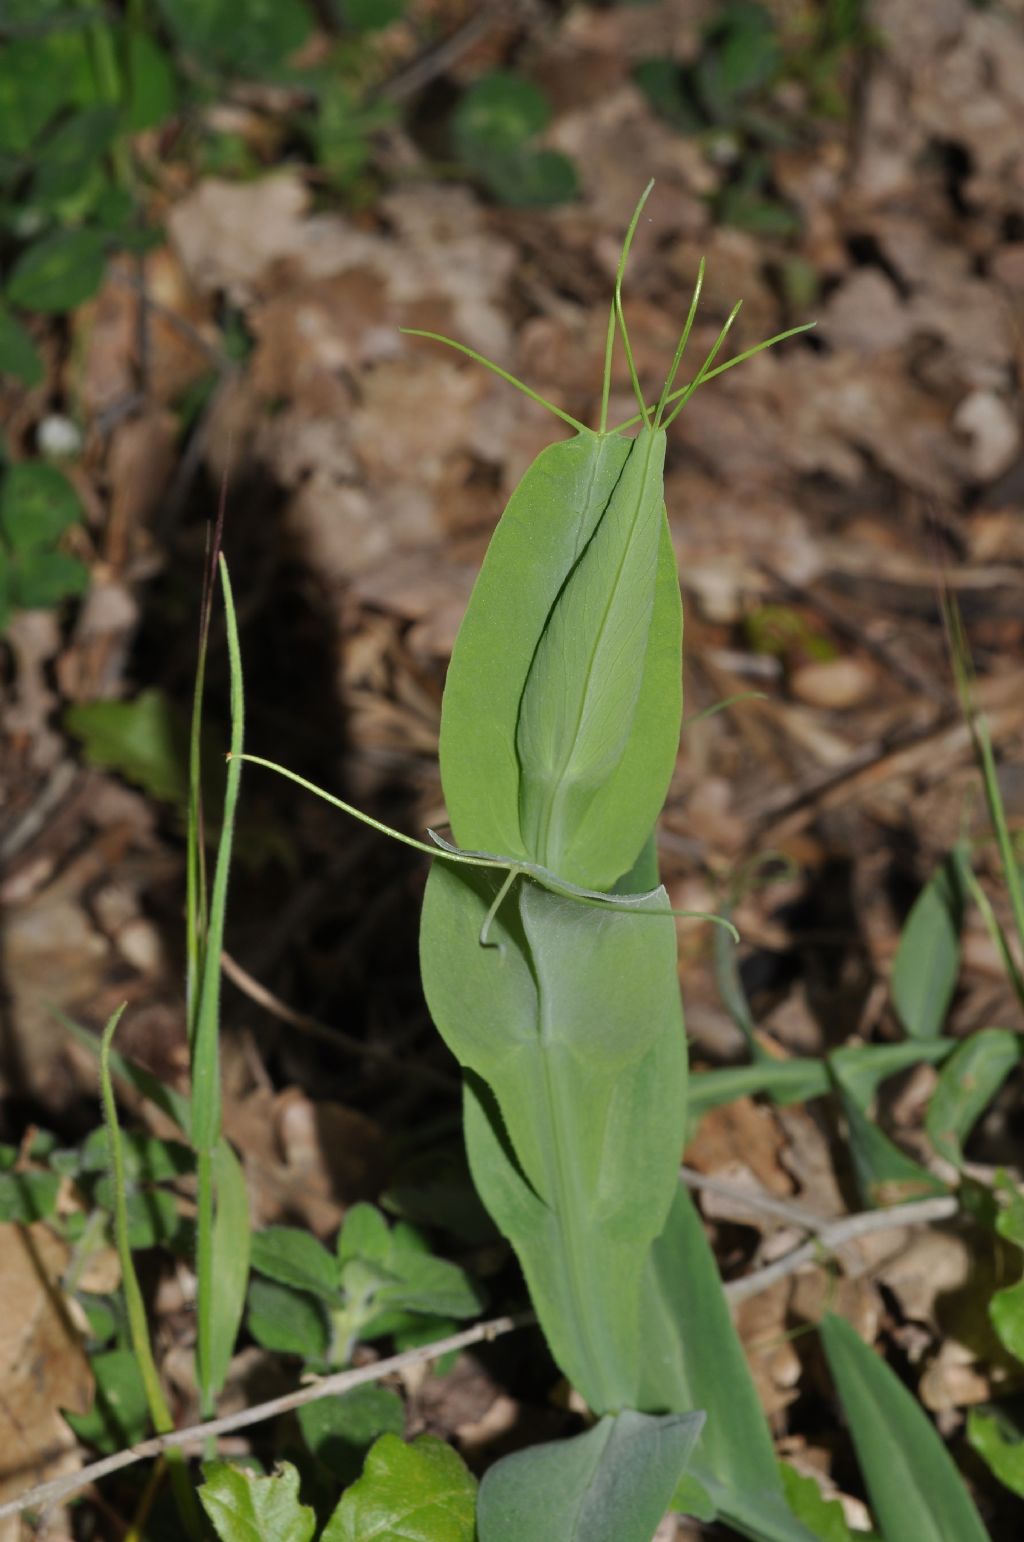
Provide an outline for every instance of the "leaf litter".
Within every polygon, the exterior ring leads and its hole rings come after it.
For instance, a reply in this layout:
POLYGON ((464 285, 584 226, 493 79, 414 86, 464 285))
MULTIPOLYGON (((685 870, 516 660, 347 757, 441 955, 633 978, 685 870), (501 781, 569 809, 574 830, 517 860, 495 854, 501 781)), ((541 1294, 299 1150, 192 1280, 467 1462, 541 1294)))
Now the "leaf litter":
MULTIPOLYGON (((115 259, 99 297, 72 320, 83 350, 75 364, 44 338, 48 389, 63 392, 82 416, 87 448, 74 472, 89 514, 80 539, 95 588, 69 631, 27 620, 4 656, 0 842, 11 841, 5 967, 10 1021, 2 1091, 61 1117, 93 1089, 88 1063, 70 1051, 40 1004, 43 995, 94 1023, 127 994, 135 1055, 180 1082, 183 1038, 172 959, 178 831, 105 770, 81 766, 60 714, 71 703, 135 700, 149 686, 180 691, 182 676, 143 614, 150 605, 186 651, 199 527, 222 476, 267 669, 262 735, 294 741, 309 770, 415 830, 444 821, 434 766, 442 674, 472 577, 507 494, 550 430, 536 408, 467 363, 399 333, 402 326, 449 332, 504 364, 576 416, 592 417, 602 338, 594 301, 604 293, 642 170, 659 178, 651 222, 639 231, 632 282, 637 362, 645 378, 664 372, 674 341, 664 317, 705 254, 710 337, 732 298, 746 296, 735 346, 816 314, 815 342, 761 357, 687 404, 667 471, 668 505, 687 607, 688 713, 754 686, 768 698, 723 712, 686 732, 665 823, 661 855, 672 896, 698 886, 713 897, 769 836, 800 865, 795 889, 762 888, 743 897, 743 974, 760 1040, 779 1061, 838 1047, 835 1010, 852 1035, 882 1043, 897 1036, 885 984, 908 903, 956 837, 971 780, 969 743, 956 726, 934 596, 937 541, 974 634, 1007 776, 1021 763, 1021 350, 1024 38, 1019 7, 879 0, 871 14, 880 42, 865 56, 847 119, 807 116, 801 135, 768 151, 772 185, 803 221, 789 241, 716 224, 711 208, 731 169, 655 114, 631 77, 635 62, 659 53, 692 60, 708 9, 668 1, 650 7, 575 7, 531 45, 555 111, 549 143, 577 161, 582 198, 544 213, 490 207, 470 185, 401 185, 357 212, 339 212, 294 168, 242 184, 207 177, 180 191, 167 217, 168 244, 141 265, 153 307, 140 357, 138 269, 115 259), (199 445, 174 522, 163 523, 162 493, 181 476, 192 436, 199 445), (774 653, 763 642, 782 609, 791 639, 774 653), (56 810, 35 828, 31 812, 53 784, 56 810), (183 422, 181 402, 194 389, 201 432, 183 422), (245 333, 240 358, 227 355, 229 318, 245 333)), ((395 1139, 445 1107, 400 1074, 403 1057, 440 1066, 415 988, 410 935, 422 875, 395 855, 346 864, 347 831, 252 784, 263 817, 285 828, 277 857, 254 859, 232 946, 282 1001, 393 1052, 394 1062, 324 1061, 323 1047, 278 1030, 253 1001, 231 997, 229 1117, 261 1216, 331 1235, 348 1204, 395 1184, 423 1156, 395 1139)), ((838 1309, 900 1362, 950 1436, 1005 1375, 960 1299, 980 1294, 961 1235, 939 1229, 857 1244, 834 1269, 800 1274, 745 1306, 739 1319, 761 1393, 791 1460, 845 1476, 811 1412, 827 1386, 796 1328, 838 1309)), ((821 1104, 799 1110, 741 1103, 707 1114, 687 1155, 695 1166, 834 1217, 855 1205, 838 1130, 821 1104)), ((510 1446, 509 1365, 497 1348, 453 1379, 408 1388, 410 1429, 457 1433, 480 1461, 510 1446)), ((980 928, 971 922, 949 1030, 959 1037, 997 1020, 1020 1028, 980 928)), ((701 940, 682 939, 697 1069, 741 1058, 701 940)), ((759 1266, 786 1240, 777 1225, 709 1199, 703 1206, 727 1273, 759 1266)), ((1017 1115, 1004 1096, 974 1136, 978 1171, 1004 1161, 1017 1115)), ((3 391, 11 453, 27 454, 45 393, 3 391)), ((548 1386, 514 1392, 523 1438, 554 1434, 548 1386)), ((878 1105, 897 1141, 920 1150, 921 1104, 878 1105)), ((626 377, 616 377, 614 399, 629 412, 626 377)))

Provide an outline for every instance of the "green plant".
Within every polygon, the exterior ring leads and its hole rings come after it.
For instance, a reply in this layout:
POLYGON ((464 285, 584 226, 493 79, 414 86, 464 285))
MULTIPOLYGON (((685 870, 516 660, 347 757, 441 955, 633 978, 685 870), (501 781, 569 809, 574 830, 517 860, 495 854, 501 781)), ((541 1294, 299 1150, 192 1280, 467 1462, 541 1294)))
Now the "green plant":
MULTIPOLYGON (((755 1542, 846 1541, 834 1512, 779 1467, 701 1220, 676 1176, 687 1119, 687 1074, 672 909, 658 879, 653 834, 681 730, 679 592, 668 539, 660 473, 667 427, 698 386, 749 355, 714 364, 733 318, 687 386, 674 386, 699 301, 700 277, 670 372, 653 407, 640 389, 621 303, 622 274, 646 192, 626 238, 609 320, 599 428, 592 431, 553 407, 575 432, 542 453, 514 494, 492 541, 454 651, 442 716, 441 774, 455 841, 389 834, 433 856, 420 929, 423 982, 436 1024, 464 1070, 464 1132, 473 1179, 488 1211, 517 1254, 553 1357, 595 1416, 584 1434, 499 1460, 476 1489, 457 1456, 434 1441, 404 1445, 389 1426, 395 1407, 370 1407, 356 1437, 353 1406, 337 1413, 350 1450, 383 1429, 322 1533, 327 1542, 390 1533, 429 1542, 648 1542, 666 1508, 724 1522, 755 1542), (628 422, 608 427, 612 349, 620 337, 640 409, 628 422)), ((363 1205, 349 1213, 333 1254, 306 1234, 275 1227, 254 1240, 250 1324, 258 1337, 322 1364, 344 1358, 357 1338, 431 1327, 430 1319, 473 1311, 477 1298, 462 1271, 430 1256, 416 1232, 363 1205)), ((190 1131, 198 1169, 199 1368, 204 1410, 211 1406, 242 1306, 231 1253, 248 1247, 248 1224, 219 1132, 216 987, 237 776, 241 755, 241 659, 229 583, 221 563, 232 670, 232 775, 209 903, 200 842, 198 741, 209 608, 206 604, 193 726, 189 995, 193 1075, 191 1107, 105 1051, 110 1063, 190 1131)), ((846 1326, 827 1319, 822 1331, 886 1542, 961 1542, 985 1534, 953 1462, 911 1397, 846 1326), (883 1469, 895 1438, 903 1465, 899 1491, 883 1469)), ((907 924, 901 993, 910 1037, 896 1044, 855 1046, 798 1066, 785 1091, 838 1096, 847 1119, 855 1165, 869 1203, 935 1189, 936 1176, 904 1155, 870 1120, 870 1103, 882 1079, 924 1058, 951 1064, 967 1050, 940 1035, 950 985, 930 994, 915 976, 934 956, 922 923, 907 924)), ((223 1542, 314 1535, 316 1516, 299 1502, 296 1473, 256 1479, 217 1463, 199 1496, 223 1542)), ((942 1070, 933 1138, 956 1161, 980 1099, 942 1070)), ((773 1085, 725 940, 732 928, 718 917, 722 990, 751 1044, 750 1085, 773 1085)), ((972 1049, 972 1074, 991 1090, 1012 1063, 1004 1037, 972 1049)), ((998 1293, 992 1319, 1012 1350, 1020 1352, 1020 1285, 998 1293)), ((1009 1194, 997 1226, 1012 1245, 1024 1240, 1019 1198, 1009 1194)))
POLYGON ((635 79, 655 110, 682 133, 701 136, 714 160, 731 168, 713 203, 718 220, 763 235, 788 236, 799 228, 799 218, 772 187, 770 151, 796 142, 801 128, 773 91, 782 80, 801 84, 808 100, 803 115, 841 116, 847 106, 841 71, 851 50, 863 44, 868 36, 861 0, 825 0, 819 5, 801 8, 785 27, 769 7, 754 0, 729 0, 715 9, 705 27, 699 55, 683 66, 663 55, 642 59, 635 68, 635 79))
POLYGON ((19 462, 7 468, 0 483, 0 632, 4 629, 12 612, 22 609, 48 608, 82 592, 88 582, 88 570, 77 558, 62 550, 61 539, 66 531, 81 520, 82 508, 76 492, 64 474, 44 462, 19 462))

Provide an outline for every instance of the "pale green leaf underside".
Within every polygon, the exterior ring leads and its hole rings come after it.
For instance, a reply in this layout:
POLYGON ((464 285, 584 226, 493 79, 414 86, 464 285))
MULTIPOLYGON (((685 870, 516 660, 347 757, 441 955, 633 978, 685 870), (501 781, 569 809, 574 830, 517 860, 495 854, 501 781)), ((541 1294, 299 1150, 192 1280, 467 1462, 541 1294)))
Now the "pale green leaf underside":
POLYGON ((574 1439, 537 1446, 503 1459, 488 1470, 481 1485, 478 1509, 479 1542, 649 1542, 668 1506, 699 1433, 703 1417, 698 1413, 654 1418, 628 1410, 615 1418, 607 1417, 590 1430, 574 1439))
POLYGON ((539 1317, 559 1365, 599 1413, 635 1403, 640 1331, 637 1299, 645 1253, 663 1224, 674 1192, 685 1110, 685 1045, 675 968, 675 935, 671 918, 584 907, 530 884, 519 885, 502 903, 491 926, 492 947, 479 947, 480 927, 498 892, 500 878, 490 871, 436 864, 428 878, 421 933, 421 961, 426 995, 435 1023, 467 1073, 466 1134, 474 1180, 488 1209, 518 1251, 539 1317))

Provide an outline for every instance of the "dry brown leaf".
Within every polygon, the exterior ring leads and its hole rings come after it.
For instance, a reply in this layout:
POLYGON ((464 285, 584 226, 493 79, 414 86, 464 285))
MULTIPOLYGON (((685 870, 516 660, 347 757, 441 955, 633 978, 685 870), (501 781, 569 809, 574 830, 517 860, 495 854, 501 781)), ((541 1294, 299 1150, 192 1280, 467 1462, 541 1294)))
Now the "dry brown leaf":
MULTIPOLYGON (((0 1499, 8 1500, 34 1484, 75 1471, 82 1464, 75 1438, 61 1416, 60 1408, 84 1414, 90 1405, 93 1383, 88 1361, 60 1293, 59 1279, 70 1258, 67 1247, 42 1222, 26 1227, 10 1224, 0 1227, 0 1391, 0 1499)), ((16 1516, 3 1524, 0 1534, 4 1542, 12 1542, 22 1534, 16 1516)))

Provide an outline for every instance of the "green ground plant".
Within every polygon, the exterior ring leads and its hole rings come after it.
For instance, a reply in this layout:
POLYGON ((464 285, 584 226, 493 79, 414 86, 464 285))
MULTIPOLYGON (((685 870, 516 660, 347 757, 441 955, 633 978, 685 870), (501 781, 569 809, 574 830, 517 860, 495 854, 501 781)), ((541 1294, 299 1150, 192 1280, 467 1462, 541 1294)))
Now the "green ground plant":
MULTIPOLYGON (((777 1067, 765 1057, 740 986, 727 917, 714 918, 722 996, 749 1039, 751 1065, 689 1078, 678 985, 675 914, 658 877, 654 832, 682 729, 680 597, 660 478, 667 428, 697 388, 758 349, 717 364, 734 315, 685 386, 675 384, 700 298, 700 278, 669 374, 653 406, 640 388, 622 307, 622 274, 646 192, 626 238, 609 320, 599 426, 593 431, 552 406, 573 433, 541 453, 514 493, 493 537, 454 650, 443 703, 440 763, 452 834, 425 843, 391 830, 326 793, 332 803, 433 858, 420 924, 423 985, 435 1023, 462 1069, 464 1136, 474 1183, 495 1224, 515 1251, 553 1359, 591 1411, 585 1433, 500 1459, 478 1485, 454 1451, 429 1437, 404 1444, 395 1399, 364 1393, 302 1420, 304 1437, 333 1486, 320 1509, 325 1542, 397 1535, 424 1542, 648 1542, 666 1510, 722 1521, 752 1542, 849 1542, 841 1511, 777 1461, 701 1219, 677 1176, 687 1125, 712 1103, 755 1090, 788 1100, 834 1095, 845 1117, 856 1171, 868 1206, 954 1192, 968 1130, 1019 1058, 1019 1038, 995 1027, 958 1045, 942 1033, 954 985, 961 883, 973 884, 959 854, 925 890, 907 920, 892 989, 907 1038, 777 1067), (949 1180, 907 1157, 872 1120, 872 1099, 883 1079, 925 1059, 941 1065, 928 1128, 949 1180), (617 338, 626 356, 639 411, 609 427, 611 360, 617 338)), ((212 587, 204 608, 190 763, 188 1010, 192 1064, 192 1100, 173 1094, 115 1055, 110 1024, 103 1045, 105 1104, 127 1299, 117 1368, 129 1344, 143 1370, 134 1416, 166 1422, 150 1382, 132 1270, 131 1188, 144 1168, 118 1134, 109 1077, 117 1074, 160 1105, 188 1136, 197 1180, 197 1371, 204 1416, 213 1412, 245 1307, 253 1336, 320 1369, 343 1363, 360 1337, 429 1337, 480 1308, 475 1284, 450 1262, 431 1258, 415 1230, 362 1205, 349 1213, 333 1252, 298 1230, 278 1227, 251 1237, 237 1160, 221 1134, 218 1068, 219 964, 241 761, 281 768, 243 751, 241 656, 226 566, 220 561, 232 678, 232 755, 212 882, 205 872, 199 739, 212 587)), ((956 1466, 924 1412, 888 1366, 840 1319, 827 1315, 820 1329, 884 1542, 984 1542, 985 1530, 956 1466)), ((261 1477, 211 1460, 198 1498, 222 1542, 312 1538, 320 1524, 315 1508, 300 1502, 296 1468, 261 1477)), ((1024 1241, 1017 1191, 980 1195, 965 1181, 959 1196, 1014 1249, 1024 1241)), ((1005 1482, 1016 1457, 1004 1407, 971 1437, 1005 1482)), ((992 1321, 1012 1354, 1022 1349, 1020 1286, 1015 1279, 992 1302, 992 1321)), ((993 773, 986 781, 999 850, 1017 863, 993 773)), ((51 1192, 42 1183, 10 1200, 46 1208, 51 1192)), ((149 1152, 150 1173, 166 1173, 171 1154, 149 1152)), ((983 767, 993 762, 982 725, 975 723, 983 767)))

